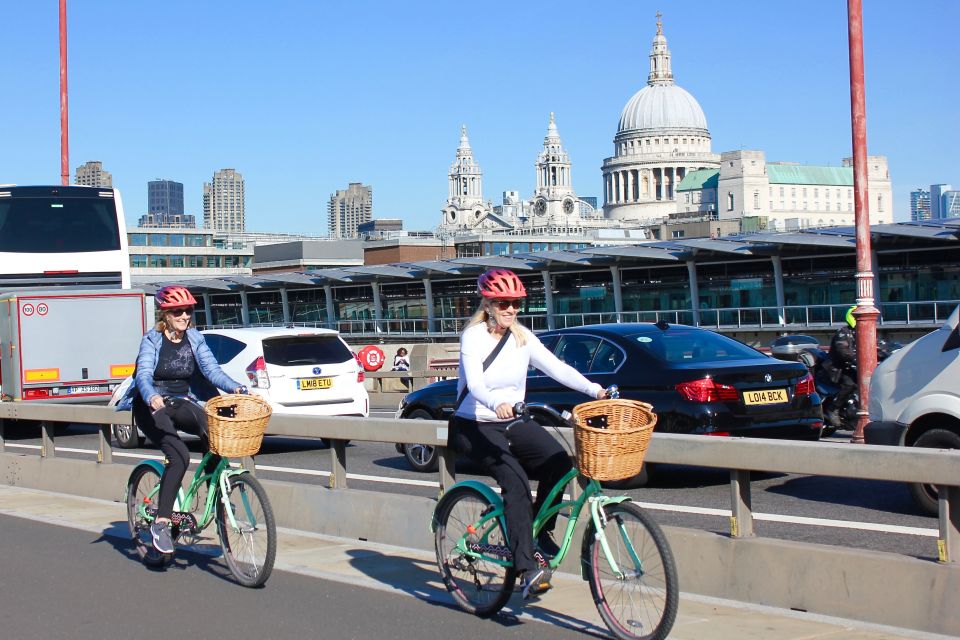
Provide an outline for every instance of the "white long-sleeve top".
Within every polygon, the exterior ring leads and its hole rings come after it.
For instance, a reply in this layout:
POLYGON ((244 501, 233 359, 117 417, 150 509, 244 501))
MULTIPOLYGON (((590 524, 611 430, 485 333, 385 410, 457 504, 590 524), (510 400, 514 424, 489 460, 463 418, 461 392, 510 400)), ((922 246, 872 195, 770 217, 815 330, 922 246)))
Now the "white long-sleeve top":
POLYGON ((561 384, 595 398, 602 390, 601 386, 588 380, 574 368, 561 361, 548 350, 533 333, 525 329, 527 340, 524 346, 518 346, 512 333, 489 367, 484 372, 483 362, 496 346, 500 339, 489 332, 485 324, 481 323, 467 328, 462 334, 460 346, 460 374, 457 390, 458 398, 465 384, 469 391, 456 413, 460 416, 482 422, 502 421, 495 413, 496 407, 504 403, 511 405, 524 401, 528 367, 531 364, 561 384))

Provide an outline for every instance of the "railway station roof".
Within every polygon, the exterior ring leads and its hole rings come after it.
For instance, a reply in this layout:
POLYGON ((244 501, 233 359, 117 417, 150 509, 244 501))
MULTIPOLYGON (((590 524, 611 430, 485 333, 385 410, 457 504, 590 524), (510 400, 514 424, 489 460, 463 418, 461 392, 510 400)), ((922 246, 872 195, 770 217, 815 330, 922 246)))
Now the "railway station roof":
MULTIPOLYGON (((676 239, 632 245, 593 246, 577 250, 555 250, 519 253, 508 255, 464 257, 454 259, 407 262, 391 264, 329 268, 298 272, 282 272, 194 279, 184 278, 137 284, 149 292, 168 284, 182 284, 199 293, 227 292, 242 289, 253 290, 286 285, 318 285, 339 283, 398 282, 418 278, 471 276, 488 267, 508 268, 521 272, 544 270, 567 270, 578 267, 602 267, 613 264, 624 266, 654 266, 689 260, 733 259, 737 256, 769 256, 788 251, 793 253, 818 250, 855 252, 855 227, 845 226, 786 232, 769 232, 714 238, 676 239)), ((873 225, 871 235, 875 247, 884 248, 960 242, 960 219, 943 220, 873 225)))

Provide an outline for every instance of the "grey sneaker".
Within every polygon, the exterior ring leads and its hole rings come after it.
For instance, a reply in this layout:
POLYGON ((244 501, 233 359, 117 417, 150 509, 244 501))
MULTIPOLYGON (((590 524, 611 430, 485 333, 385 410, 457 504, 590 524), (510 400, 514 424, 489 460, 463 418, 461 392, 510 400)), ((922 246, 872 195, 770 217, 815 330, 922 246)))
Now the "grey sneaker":
POLYGON ((151 524, 150 529, 154 548, 161 553, 174 553, 174 548, 170 530, 170 523, 165 521, 163 522, 155 522, 151 524))
POLYGON ((544 593, 550 589, 552 585, 550 583, 551 573, 548 568, 541 567, 537 569, 526 573, 522 582, 522 596, 524 601, 540 595, 544 593))

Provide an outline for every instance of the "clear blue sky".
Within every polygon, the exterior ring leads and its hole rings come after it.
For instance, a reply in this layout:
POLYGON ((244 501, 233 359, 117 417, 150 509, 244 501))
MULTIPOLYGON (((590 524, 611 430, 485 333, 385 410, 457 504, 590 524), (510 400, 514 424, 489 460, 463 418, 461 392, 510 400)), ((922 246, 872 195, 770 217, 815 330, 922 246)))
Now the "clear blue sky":
MULTIPOLYGON (((743 148, 764 150, 768 159, 835 165, 851 153, 846 3, 841 0, 797 2, 689 0, 588 3, 578 0, 456 3, 434 2, 196 1, 69 0, 70 172, 87 160, 101 160, 123 193, 129 224, 146 212, 146 182, 163 177, 184 183, 186 211, 202 218, 202 185, 219 168, 234 167, 246 177, 247 229, 326 234, 326 202, 333 191, 355 181, 373 185, 375 217, 402 217, 408 230, 437 226, 462 123, 467 125, 475 155, 484 172, 484 196, 498 204, 502 190, 517 189, 528 198, 536 185, 533 166, 552 110, 572 162, 576 192, 601 197, 601 162, 610 155, 622 106, 645 84, 656 10, 662 10, 676 81, 698 99, 707 117, 715 152, 743 148)), ((945 181, 960 189, 957 62, 960 3, 953 0, 864 0, 868 152, 889 156, 897 220, 907 219, 909 190, 945 181)), ((0 23, 0 69, 2 73, 0 183, 59 183, 58 0, 7 2, 0 23)))

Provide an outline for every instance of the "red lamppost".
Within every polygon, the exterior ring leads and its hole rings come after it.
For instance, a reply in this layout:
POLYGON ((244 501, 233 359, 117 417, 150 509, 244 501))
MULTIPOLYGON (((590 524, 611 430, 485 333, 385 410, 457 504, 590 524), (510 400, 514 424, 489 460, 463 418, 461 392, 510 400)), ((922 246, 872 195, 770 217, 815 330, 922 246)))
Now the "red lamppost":
POLYGON ((68 120, 67 83, 67 23, 66 0, 59 0, 59 43, 60 96, 61 146, 61 184, 65 186, 69 184, 70 175, 69 162, 68 120))
POLYGON ((858 381, 859 385, 860 404, 857 421, 851 443, 864 443, 864 428, 868 422, 869 388, 873 373, 876 367, 876 325, 879 311, 874 305, 873 278, 871 259, 871 242, 869 218, 869 202, 867 184, 867 156, 862 13, 862 0, 848 0, 848 19, 854 187, 855 204, 857 309, 853 312, 856 319, 858 381))

